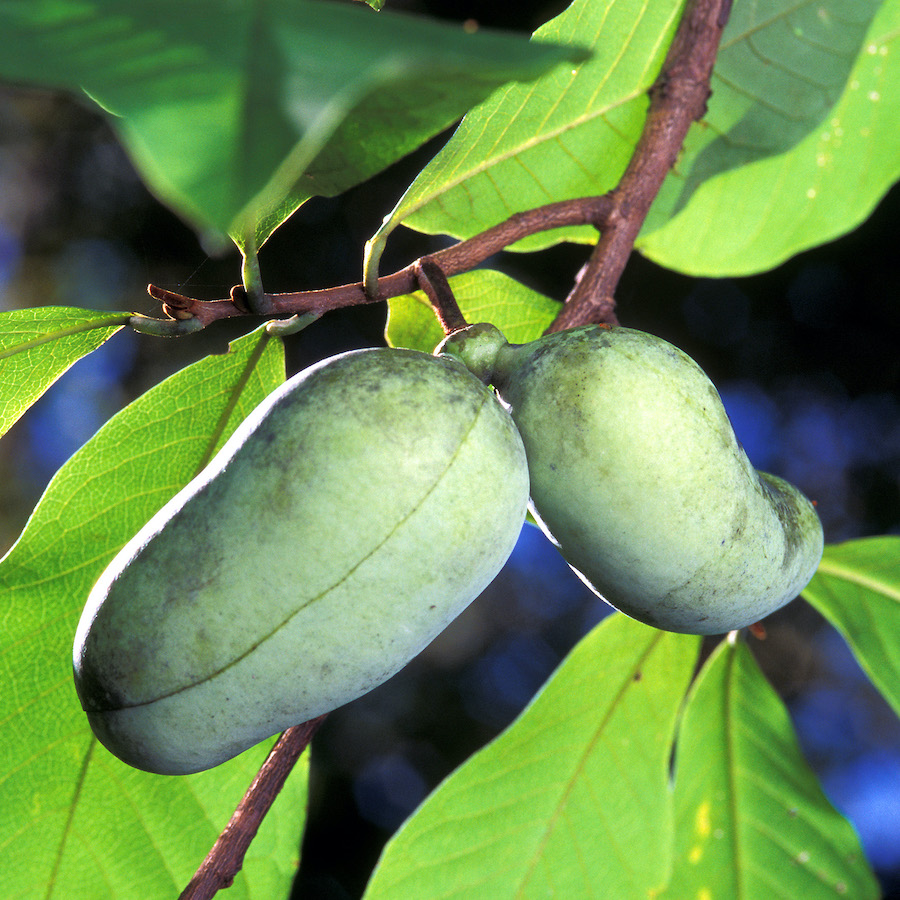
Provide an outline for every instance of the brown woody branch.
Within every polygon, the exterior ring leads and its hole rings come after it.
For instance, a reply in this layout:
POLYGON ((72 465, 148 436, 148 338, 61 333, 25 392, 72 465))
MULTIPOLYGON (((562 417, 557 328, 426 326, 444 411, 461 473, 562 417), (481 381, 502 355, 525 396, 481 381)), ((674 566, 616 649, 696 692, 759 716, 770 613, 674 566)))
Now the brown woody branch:
POLYGON ((669 170, 674 166, 690 125, 704 116, 710 92, 710 80, 722 33, 730 12, 731 0, 689 0, 662 68, 650 91, 650 104, 644 128, 633 155, 618 185, 610 194, 611 208, 602 234, 565 305, 551 326, 550 331, 563 330, 591 322, 613 323, 615 319, 614 293, 642 226, 669 170))
POLYGON ((264 818, 300 756, 325 718, 324 715, 287 730, 278 740, 242 799, 231 819, 185 889, 180 895, 179 900, 209 900, 219 890, 230 886, 243 864, 244 857, 264 818))
MULTIPOLYGON (((447 277, 471 270, 494 254, 530 235, 546 230, 568 226, 589 224, 602 229, 611 206, 607 195, 559 202, 515 214, 500 224, 469 239, 428 256, 447 277)), ((420 259, 400 270, 378 280, 378 292, 372 297, 367 296, 362 281, 320 290, 262 295, 256 310, 257 314, 276 316, 312 313, 320 315, 328 311, 344 307, 383 301, 419 289, 420 259)), ((148 293, 162 304, 166 314, 175 319, 196 318, 205 326, 219 319, 249 314, 243 287, 239 285, 232 288, 230 299, 204 301, 195 299, 149 284, 148 293)))

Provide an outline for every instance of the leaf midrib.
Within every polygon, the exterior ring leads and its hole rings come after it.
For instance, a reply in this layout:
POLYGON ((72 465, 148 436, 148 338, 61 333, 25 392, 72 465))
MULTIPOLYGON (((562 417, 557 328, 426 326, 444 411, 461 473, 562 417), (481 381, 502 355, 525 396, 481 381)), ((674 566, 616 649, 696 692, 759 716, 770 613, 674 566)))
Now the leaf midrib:
POLYGON ((515 898, 524 898, 534 873, 543 856, 547 844, 556 829, 557 823, 567 807, 569 799, 586 767, 587 760, 591 756, 628 690, 635 685, 635 676, 643 667, 648 658, 656 648, 664 633, 659 631, 631 667, 627 670, 619 688, 590 739, 585 743, 583 751, 561 793, 555 808, 547 820, 542 834, 529 862, 524 868, 520 883, 515 893, 515 898))
POLYGON ((50 332, 44 333, 21 342, 0 351, 0 360, 10 358, 18 354, 27 352, 39 346, 64 338, 91 331, 105 328, 120 327, 127 325, 131 315, 125 312, 100 319, 94 319, 50 332))
POLYGON ((843 579, 847 582, 866 589, 889 598, 900 603, 900 583, 894 586, 867 575, 863 572, 825 557, 819 564, 818 573, 843 579))

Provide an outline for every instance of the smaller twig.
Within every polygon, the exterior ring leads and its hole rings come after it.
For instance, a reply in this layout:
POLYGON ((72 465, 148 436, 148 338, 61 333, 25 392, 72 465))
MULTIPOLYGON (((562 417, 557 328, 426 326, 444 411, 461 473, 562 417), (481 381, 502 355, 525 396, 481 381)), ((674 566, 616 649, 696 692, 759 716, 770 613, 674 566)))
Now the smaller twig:
POLYGON ((286 730, 274 746, 241 801, 231 819, 180 896, 178 900, 208 900, 221 889, 230 886, 243 865, 244 857, 264 818, 299 758, 324 720, 324 715, 286 730))
POLYGON ((491 256, 527 237, 545 231, 588 224, 601 231, 605 228, 613 208, 612 194, 601 195, 562 201, 514 214, 506 220, 479 234, 433 254, 433 258, 448 276, 471 270, 491 256))
POLYGON ((448 335, 454 331, 467 327, 468 323, 464 317, 443 270, 429 257, 422 257, 413 265, 418 283, 428 298, 445 334, 448 335))
MULTIPOLYGON (((447 277, 473 269, 493 255, 529 236, 546 230, 590 224, 599 230, 604 228, 612 205, 609 194, 563 201, 515 214, 503 222, 479 234, 430 255, 431 259, 447 277)), ((379 279, 377 294, 372 297, 366 295, 362 281, 319 290, 263 295, 253 309, 253 314, 283 317, 311 313, 319 315, 334 309, 382 301, 416 290, 419 286, 416 273, 417 260, 399 271, 379 279)), ((243 285, 235 285, 229 298, 209 301, 194 299, 154 285, 148 285, 149 295, 162 303, 165 314, 173 318, 196 318, 203 327, 219 319, 252 314, 243 285)))

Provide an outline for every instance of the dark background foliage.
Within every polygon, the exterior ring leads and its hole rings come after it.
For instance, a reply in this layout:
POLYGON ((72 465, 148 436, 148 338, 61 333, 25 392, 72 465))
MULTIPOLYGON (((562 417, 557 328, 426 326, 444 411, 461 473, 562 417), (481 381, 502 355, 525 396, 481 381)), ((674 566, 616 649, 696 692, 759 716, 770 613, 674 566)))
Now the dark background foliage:
MULTIPOLYGON (((900 312, 894 224, 900 214, 900 190, 893 190, 863 226, 834 243, 806 252, 769 272, 749 278, 701 280, 665 271, 635 254, 617 292, 621 323, 661 335, 691 354, 717 383, 740 438, 756 466, 789 478, 816 500, 829 542, 900 531, 900 312)), ((579 582, 539 533, 527 525, 514 556, 489 590, 420 657, 380 689, 331 715, 314 742, 310 821, 295 897, 358 898, 384 841, 439 780, 510 722, 575 643, 609 609, 579 582)), ((159 312, 142 288, 149 281, 203 298, 222 297, 239 278, 239 257, 210 258, 193 234, 146 192, 103 122, 70 100, 36 91, 8 90, 0 96, 0 310, 49 304, 159 312)), ((804 749, 833 801, 851 817, 888 892, 897 891, 900 863, 895 824, 900 820, 900 724, 858 669, 840 638, 807 606, 799 601, 768 620, 765 641, 751 640, 754 651, 791 709, 804 749)), ((0 443, 0 549, 10 546, 52 474, 109 416, 158 380, 250 329, 247 321, 220 323, 197 335, 171 342, 124 332, 68 372, 0 443)), ((441 144, 439 139, 377 178, 334 200, 312 200, 269 240, 260 258, 269 291, 324 287, 360 278, 362 246, 414 176, 441 144)), ((385 308, 374 306, 332 313, 288 343, 289 372, 344 349, 381 343, 385 308)), ((493 263, 548 295, 562 300, 588 251, 565 245, 536 255, 504 255, 493 263)), ((483 25, 531 30, 564 6, 536 1, 517 5, 431 1, 401 5, 447 18, 477 20, 483 25)), ((382 270, 389 271, 440 245, 439 240, 400 230, 389 243, 382 270)))

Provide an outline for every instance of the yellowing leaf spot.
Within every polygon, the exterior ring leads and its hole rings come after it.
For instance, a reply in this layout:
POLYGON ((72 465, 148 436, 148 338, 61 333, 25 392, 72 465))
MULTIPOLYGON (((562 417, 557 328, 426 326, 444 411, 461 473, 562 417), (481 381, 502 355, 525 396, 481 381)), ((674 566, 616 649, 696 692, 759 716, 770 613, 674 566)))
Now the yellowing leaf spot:
POLYGON ((697 864, 701 860, 703 853, 702 845, 698 844, 689 850, 688 859, 691 864, 697 864))
POLYGON ((708 837, 711 831, 710 814, 710 806, 709 802, 704 802, 698 807, 696 815, 696 829, 699 836, 704 837, 708 837))
POLYGON ((712 900, 712 892, 706 887, 699 889, 697 896, 698 900, 712 900))

